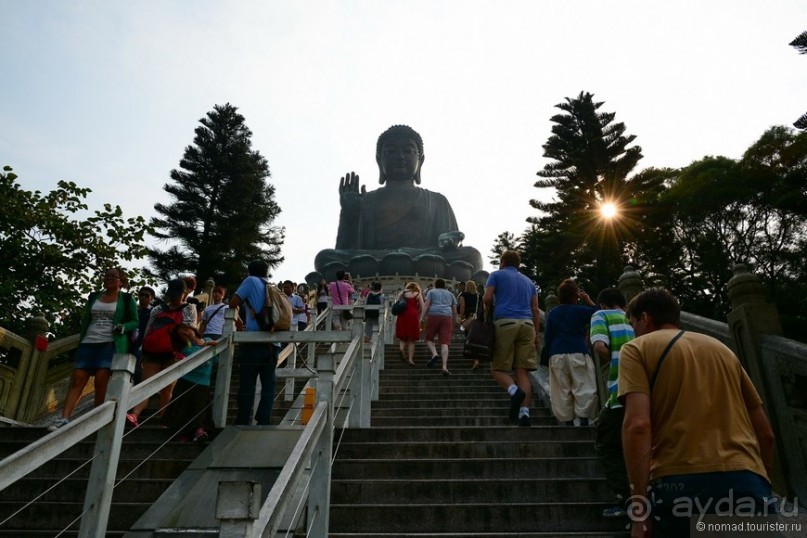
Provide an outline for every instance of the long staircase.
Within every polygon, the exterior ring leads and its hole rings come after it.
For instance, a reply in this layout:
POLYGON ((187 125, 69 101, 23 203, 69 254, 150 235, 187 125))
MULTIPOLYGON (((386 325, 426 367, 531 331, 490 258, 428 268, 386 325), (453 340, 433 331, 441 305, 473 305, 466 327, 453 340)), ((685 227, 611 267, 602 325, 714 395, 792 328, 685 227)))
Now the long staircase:
MULTIPOLYGON (((532 400, 532 428, 516 427, 507 420, 508 400, 503 390, 496 386, 486 367, 471 371, 469 362, 461 358, 461 344, 458 339, 452 346, 449 364, 453 376, 443 376, 439 368, 425 369, 428 354, 422 343, 417 344, 416 367, 411 368, 399 358, 397 345, 387 346, 385 370, 381 374, 380 399, 372 404, 372 428, 337 430, 335 437, 331 488, 330 537, 448 536, 452 537, 625 536, 626 521, 603 520, 600 513, 615 500, 603 480, 593 449, 594 428, 557 427, 548 410, 532 400)), ((107 536, 122 536, 203 450, 204 446, 170 439, 171 431, 142 426, 125 437, 117 476, 124 481, 115 488, 107 536)), ((39 537, 76 536, 78 524, 69 524, 81 515, 88 465, 0 526, 0 536, 39 537)), ((87 440, 0 493, 0 522, 92 457, 92 439, 87 440)), ((7 428, 0 437, 0 458, 45 434, 41 428, 7 428)), ((284 412, 282 398, 277 399, 275 421, 284 412)))
POLYGON ((402 361, 396 345, 387 346, 385 370, 381 373, 380 398, 372 407, 372 428, 345 430, 336 440, 330 516, 330 537, 448 536, 458 537, 625 536, 626 520, 604 520, 600 513, 615 501, 602 476, 593 448, 594 428, 559 427, 549 411, 533 398, 531 413, 533 427, 518 427, 507 421, 509 399, 495 383, 486 367, 470 371, 470 362, 462 358, 460 341, 454 340, 449 359, 450 378, 441 374, 440 368, 425 369, 428 356, 424 344, 417 344, 416 368, 402 361))

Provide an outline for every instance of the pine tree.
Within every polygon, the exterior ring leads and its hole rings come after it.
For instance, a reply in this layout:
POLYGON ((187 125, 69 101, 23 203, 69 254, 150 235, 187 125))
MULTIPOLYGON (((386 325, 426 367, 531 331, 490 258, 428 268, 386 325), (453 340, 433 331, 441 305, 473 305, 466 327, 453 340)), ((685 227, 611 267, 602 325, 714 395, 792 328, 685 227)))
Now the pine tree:
MULTIPOLYGON (((807 54, 807 30, 795 38, 789 45, 797 49, 800 54, 807 54)), ((807 131, 807 113, 804 113, 793 125, 798 129, 802 130, 807 131)))
POLYGON ((284 260, 280 254, 285 229, 271 225, 281 211, 274 199, 275 188, 267 180, 270 176, 267 160, 258 152, 251 149, 251 133, 236 107, 228 103, 207 113, 195 130, 194 144, 186 148, 178 169, 171 170, 171 181, 163 187, 174 200, 168 205, 156 204, 155 209, 159 216, 151 220, 157 238, 174 244, 165 250, 153 249, 149 252, 155 275, 166 280, 179 274, 190 273, 195 274, 200 287, 208 277, 228 285, 237 284, 245 273, 247 264, 254 259, 263 259, 273 268, 284 260))
POLYGON ((499 234, 495 240, 490 252, 491 252, 488 258, 492 266, 498 266, 500 262, 501 254, 507 250, 521 250, 520 242, 513 233, 505 231, 499 234))
POLYGON ((563 112, 552 117, 552 135, 543 146, 544 156, 552 160, 537 175, 541 178, 534 184, 538 189, 554 188, 556 196, 549 203, 531 199, 530 204, 542 214, 527 220, 535 226, 526 235, 523 242, 532 250, 530 257, 535 260, 544 288, 553 287, 563 278, 571 276, 580 279, 591 290, 614 285, 623 268, 625 229, 618 225, 618 219, 608 223, 601 219, 600 206, 606 202, 614 203, 620 212, 629 208, 629 191, 627 177, 642 157, 640 146, 627 147, 636 139, 634 135, 626 136, 624 123, 614 123, 615 113, 598 112, 603 102, 594 102, 592 93, 582 92, 577 96, 555 106, 563 112))

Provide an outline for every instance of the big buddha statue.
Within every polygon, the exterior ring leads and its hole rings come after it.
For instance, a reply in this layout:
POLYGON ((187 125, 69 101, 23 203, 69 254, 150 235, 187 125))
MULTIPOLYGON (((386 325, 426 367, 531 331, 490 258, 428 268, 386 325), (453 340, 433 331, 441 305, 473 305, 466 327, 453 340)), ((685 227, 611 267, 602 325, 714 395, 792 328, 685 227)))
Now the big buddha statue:
POLYGON ((421 188, 421 168, 424 161, 423 143, 419 134, 408 126, 395 124, 379 136, 376 148, 376 161, 380 171, 379 182, 382 187, 368 193, 359 181, 359 176, 351 172, 340 179, 339 190, 341 211, 335 248, 319 252, 315 260, 315 270, 327 279, 333 279, 337 270, 347 270, 354 276, 395 275, 412 275, 416 273, 425 277, 437 276, 459 280, 468 280, 482 269, 482 256, 471 246, 461 246, 464 235, 459 229, 451 205, 443 195, 421 188))

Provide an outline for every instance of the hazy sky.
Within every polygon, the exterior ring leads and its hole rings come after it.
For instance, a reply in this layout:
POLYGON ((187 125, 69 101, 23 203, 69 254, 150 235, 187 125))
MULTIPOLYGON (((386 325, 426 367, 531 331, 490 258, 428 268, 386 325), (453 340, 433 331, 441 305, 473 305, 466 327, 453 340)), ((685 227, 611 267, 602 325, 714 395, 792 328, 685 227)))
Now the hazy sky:
POLYGON ((638 168, 683 166, 708 154, 737 158, 771 125, 789 125, 807 110, 807 58, 787 44, 807 28, 806 0, 454 1, 133 1, 0 0, 3 34, 0 44, 0 165, 11 164, 26 189, 50 190, 62 178, 93 189, 91 208, 110 202, 121 206, 126 216, 154 216, 153 203, 170 201, 162 188, 193 138, 199 120, 218 103, 237 105, 253 135, 253 148, 266 157, 282 214, 276 223, 286 227, 285 262, 272 273, 275 278, 301 281, 312 269, 316 252, 334 246, 338 221, 338 181, 346 172, 355 171, 370 190, 378 187, 374 153, 377 136, 391 124, 404 123, 419 131, 424 140, 423 187, 447 195, 468 244, 487 257, 496 235, 506 230, 520 235, 533 211, 528 200, 546 195, 532 186, 545 162, 541 146, 550 135, 554 105, 587 90, 635 136, 645 155, 638 168))

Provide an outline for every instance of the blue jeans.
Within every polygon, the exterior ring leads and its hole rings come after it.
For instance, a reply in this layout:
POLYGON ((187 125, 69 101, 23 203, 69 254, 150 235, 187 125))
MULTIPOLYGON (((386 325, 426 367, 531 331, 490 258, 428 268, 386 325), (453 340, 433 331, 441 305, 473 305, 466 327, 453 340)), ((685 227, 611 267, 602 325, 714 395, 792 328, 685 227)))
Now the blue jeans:
POLYGON ((93 373, 99 369, 104 369, 111 370, 112 360, 115 349, 114 341, 99 343, 80 343, 76 351, 74 359, 73 368, 87 370, 93 373))
POLYGON ((269 425, 274 402, 275 386, 275 368, 277 360, 277 347, 271 344, 239 344, 240 367, 240 383, 237 401, 239 405, 234 425, 251 425, 256 383, 259 376, 261 381, 261 394, 257 410, 254 418, 258 425, 269 425))
POLYGON ((696 522, 699 516, 706 514, 749 516, 748 511, 753 506, 752 514, 776 514, 777 507, 773 504, 771 487, 765 478, 751 471, 731 471, 669 476, 654 480, 651 485, 653 528, 653 538, 678 537, 689 536, 691 521, 696 522))

